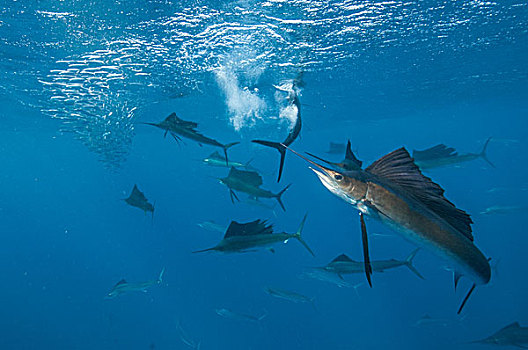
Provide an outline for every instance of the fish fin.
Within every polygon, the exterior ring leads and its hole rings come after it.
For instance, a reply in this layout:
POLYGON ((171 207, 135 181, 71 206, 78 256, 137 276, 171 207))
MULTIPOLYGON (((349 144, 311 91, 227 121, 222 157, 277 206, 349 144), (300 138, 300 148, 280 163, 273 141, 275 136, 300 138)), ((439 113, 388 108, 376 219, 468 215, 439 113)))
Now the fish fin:
POLYGON ((514 322, 510 324, 509 324, 498 331, 506 330, 507 329, 520 328, 520 324, 518 322, 514 322))
POLYGON ((228 160, 227 150, 233 146, 234 146, 240 143, 241 142, 234 142, 222 146, 224 153, 226 162, 226 166, 228 166, 229 165, 228 160))
POLYGON ((256 220, 251 222, 245 223, 239 223, 235 221, 231 221, 231 222, 225 233, 224 238, 235 236, 245 236, 267 234, 273 234, 273 229, 272 225, 270 225, 265 221, 260 220, 256 220))
POLYGON ((252 168, 251 164, 254 159, 252 158, 250 159, 244 164, 244 168, 247 169, 252 169, 253 167, 252 168))
POLYGON ((456 206, 444 197, 444 190, 430 179, 422 174, 405 148, 401 148, 386 155, 373 163, 364 170, 368 172, 399 186, 431 210, 441 217, 464 236, 473 241, 471 225, 473 222, 470 217, 466 212, 455 207, 456 206))
POLYGON ((460 314, 466 303, 473 292, 476 286, 476 284, 473 284, 463 301, 459 308, 457 312, 457 314, 460 314))
POLYGON ((311 297, 313 298, 310 298, 310 303, 315 311, 318 313, 319 313, 319 311, 316 306, 315 301, 315 297, 311 297))
POLYGON ((341 254, 332 260, 331 263, 336 262, 355 262, 345 254, 341 254))
POLYGON ((170 133, 173 138, 174 138, 178 145, 179 145, 182 140, 181 139, 179 136, 172 132, 170 133))
MULTIPOLYGON (((168 131, 168 129, 166 129, 164 134, 164 138, 166 138, 168 131)), ((154 124, 153 123, 153 125, 154 125, 154 124)))
POLYGON ((277 149, 280 154, 280 160, 278 177, 277 182, 280 182, 284 165, 286 150, 285 146, 283 145, 279 142, 274 142, 262 140, 252 140, 253 143, 256 143, 265 146, 277 149))
POLYGON ((231 200, 234 205, 234 199, 237 199, 235 200, 240 201, 236 194, 233 190, 229 189, 230 195, 231 200))
POLYGON ((268 312, 265 310, 263 311, 265 311, 262 315, 257 318, 258 321, 262 321, 264 318, 268 316, 268 312))
POLYGON ((121 279, 120 281, 116 283, 114 287, 124 284, 128 284, 127 283, 126 279, 121 279))
POLYGON ((274 254, 275 253, 275 249, 273 248, 270 248, 268 249, 269 251, 270 252, 274 254))
POLYGON ((164 272, 165 272, 165 268, 163 267, 161 271, 157 280, 158 284, 161 284, 163 280, 162 280, 164 272))
POLYGON ((308 245, 303 239, 301 235, 304 227, 305 222, 307 218, 307 214, 306 213, 301 222, 297 231, 294 236, 306 249, 314 258, 315 256, 315 255, 311 248, 308 245))
POLYGON ((364 260, 364 267, 367 280, 370 286, 371 288, 372 286, 371 276, 372 274, 372 267, 370 261, 368 245, 368 238, 366 226, 363 213, 361 211, 360 214, 360 219, 362 235, 363 250, 364 260))
POLYGON ((231 167, 228 175, 228 179, 233 177, 243 181, 255 187, 258 187, 263 184, 263 180, 261 175, 257 172, 253 171, 243 170, 236 169, 235 167, 231 167))
POLYGON ((339 273, 337 273, 337 275, 340 279, 344 281, 345 280, 343 276, 339 273))
POLYGON ((405 263, 407 264, 405 264, 408 268, 410 270, 417 276, 421 279, 425 279, 418 271, 414 266, 413 264, 413 260, 420 248, 418 248, 411 252, 410 255, 406 258, 405 263))
POLYGON ((351 149, 351 144, 350 140, 348 140, 346 149, 345 154, 345 160, 357 167, 358 170, 361 169, 362 165, 362 161, 358 160, 356 156, 354 154, 351 149))
POLYGON ((446 145, 442 144, 437 145, 424 150, 413 150, 412 156, 416 161, 429 160, 443 158, 456 157, 458 154, 455 149, 451 147, 447 147, 446 145))
POLYGON ((463 275, 456 271, 454 273, 454 286, 455 292, 459 281, 462 276, 463 275))
POLYGON ((495 166, 487 157, 487 147, 491 139, 491 137, 489 137, 486 141, 480 154, 479 154, 491 167, 495 168, 495 166))
POLYGON ((194 254, 195 253, 199 253, 209 251, 217 250, 217 248, 216 247, 213 247, 205 249, 191 252, 194 254))
POLYGON ((284 193, 291 185, 292 184, 290 184, 285 187, 285 188, 275 195, 275 197, 277 201, 283 210, 283 211, 287 211, 286 210, 281 198, 284 193))

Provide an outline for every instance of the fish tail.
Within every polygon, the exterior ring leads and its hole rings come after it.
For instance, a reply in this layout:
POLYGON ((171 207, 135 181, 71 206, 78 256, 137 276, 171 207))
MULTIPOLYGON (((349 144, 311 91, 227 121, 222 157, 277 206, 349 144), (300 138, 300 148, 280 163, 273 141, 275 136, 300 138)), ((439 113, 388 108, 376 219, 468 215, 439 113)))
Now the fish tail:
POLYGON ((306 219, 307 219, 307 215, 306 213, 303 219, 300 224, 298 229, 294 236, 308 251, 311 255, 315 257, 315 255, 311 248, 308 245, 304 240, 302 237, 302 231, 304 227, 306 219))
POLYGON ((489 137, 486 141, 480 154, 480 158, 481 156, 491 167, 495 168, 495 165, 488 159, 487 154, 487 148, 489 143, 491 139, 491 137, 489 137))
POLYGON ((227 150, 231 147, 240 143, 241 142, 232 142, 234 143, 229 143, 223 146, 222 145, 225 156, 226 162, 226 166, 228 166, 229 165, 228 160, 227 150))
POLYGON ((286 152, 286 147, 282 144, 278 142, 274 142, 262 140, 252 140, 253 143, 256 143, 265 146, 277 149, 279 151, 280 155, 280 160, 278 177, 277 182, 280 182, 284 165, 286 152))
POLYGON ((421 279, 425 279, 418 271, 413 265, 413 260, 419 250, 419 247, 409 254, 405 261, 405 265, 415 274, 421 279))
POLYGON ((315 312, 319 313, 319 311, 317 307, 316 306, 315 301, 315 297, 311 297, 313 298, 310 298, 310 303, 315 311, 315 312))
POLYGON ((211 248, 204 249, 202 250, 195 251, 191 252, 194 254, 195 253, 199 253, 208 251, 212 251, 216 249, 213 247, 211 248))
POLYGON ((277 201, 283 210, 284 211, 286 211, 285 207, 282 201, 281 197, 284 193, 291 185, 292 184, 290 184, 285 187, 285 188, 275 195, 275 197, 277 201))
POLYGON ((251 165, 252 160, 253 162, 253 158, 249 159, 244 165, 244 168, 248 170, 254 168, 251 165))
POLYGON ((258 321, 262 321, 264 318, 268 316, 268 313, 265 309, 265 311, 262 315, 257 318, 258 321))
POLYGON ((158 278, 157 283, 160 284, 162 283, 163 273, 164 275, 165 268, 162 268, 161 272, 160 273, 158 278))

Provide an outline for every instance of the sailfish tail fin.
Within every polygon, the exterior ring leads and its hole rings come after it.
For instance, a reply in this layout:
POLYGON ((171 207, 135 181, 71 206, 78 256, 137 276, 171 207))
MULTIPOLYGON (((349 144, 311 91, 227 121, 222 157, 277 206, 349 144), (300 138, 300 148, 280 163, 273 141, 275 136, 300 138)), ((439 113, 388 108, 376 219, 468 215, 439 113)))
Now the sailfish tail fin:
POLYGON ((256 143, 265 146, 277 149, 279 151, 280 155, 280 160, 278 177, 277 182, 280 182, 284 165, 286 152, 286 149, 281 143, 262 140, 252 140, 253 143, 256 143))
POLYGON ((205 249, 191 252, 194 254, 195 253, 199 253, 203 252, 212 251, 216 250, 216 247, 213 247, 205 249))
POLYGON ((162 269, 157 280, 157 283, 160 284, 162 283, 163 273, 164 275, 165 268, 162 268, 162 269))
POLYGON ((283 210, 283 211, 287 211, 286 210, 281 198, 284 193, 291 185, 292 184, 290 184, 285 187, 285 188, 275 195, 275 197, 277 201, 283 210))
POLYGON ((304 240, 302 237, 302 231, 304 227, 305 222, 307 218, 307 214, 305 214, 305 215, 296 233, 295 232, 295 237, 308 251, 311 255, 315 257, 315 255, 311 248, 308 245, 304 240))
POLYGON ((413 265, 413 260, 419 250, 419 248, 417 248, 406 258, 405 263, 405 264, 409 269, 410 270, 421 279, 425 279, 424 278, 413 265))
POLYGON ((488 159, 487 154, 487 148, 489 143, 491 139, 491 137, 489 137, 486 141, 480 154, 480 158, 481 156, 491 167, 495 168, 495 165, 488 159))
POLYGON ((226 161, 226 166, 228 166, 229 165, 228 160, 227 150, 233 146, 238 144, 241 142, 232 142, 234 143, 229 143, 222 146, 223 148, 224 153, 226 161))

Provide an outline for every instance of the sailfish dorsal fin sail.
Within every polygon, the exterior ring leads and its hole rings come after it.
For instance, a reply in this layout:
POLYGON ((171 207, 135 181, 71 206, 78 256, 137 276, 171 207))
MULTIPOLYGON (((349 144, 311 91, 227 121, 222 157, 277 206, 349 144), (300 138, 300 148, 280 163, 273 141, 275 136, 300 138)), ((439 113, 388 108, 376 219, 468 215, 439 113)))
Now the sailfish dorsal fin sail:
POLYGON ((442 143, 424 150, 413 150, 413 158, 417 160, 424 160, 440 158, 455 157, 459 154, 457 152, 453 147, 448 147, 442 143))
POLYGON ((272 225, 268 225, 266 221, 256 220, 251 222, 245 223, 239 223, 235 221, 231 222, 225 234, 224 238, 236 236, 244 236, 266 234, 272 234, 273 232, 272 225))
POLYGON ((352 151, 351 147, 351 143, 350 140, 348 140, 346 148, 345 157, 345 162, 351 164, 352 164, 359 169, 361 169, 362 165, 362 161, 361 161, 358 159, 357 158, 352 151))
POLYGON ((148 202, 147 198, 146 197, 142 191, 140 191, 136 184, 135 184, 131 193, 129 197, 130 200, 142 202, 148 202))
POLYGON ((173 123, 176 125, 186 128, 190 129, 194 129, 198 127, 198 123, 191 121, 187 121, 182 119, 177 116, 175 112, 172 112, 165 120, 166 122, 173 123))
POLYGON ((125 279, 121 279, 120 281, 116 283, 114 287, 116 287, 120 285, 127 284, 127 281, 125 279))
POLYGON ((332 260, 331 263, 338 262, 352 262, 354 261, 345 254, 341 254, 332 260))
POLYGON ((466 212, 455 207, 456 206, 444 197, 444 190, 430 179, 422 174, 405 148, 400 148, 386 155, 373 163, 364 170, 397 185, 438 215, 466 237, 473 241, 471 225, 473 222, 470 217, 466 212))
POLYGON ((221 155, 220 154, 218 151, 215 151, 209 155, 208 158, 214 159, 218 159, 225 160, 225 158, 221 155))
POLYGON ((254 171, 239 170, 233 167, 232 167, 230 171, 228 176, 231 177, 239 179, 255 187, 260 187, 263 183, 262 177, 256 172, 254 171))
POLYGON ((502 328, 500 331, 508 329, 516 328, 520 328, 520 324, 518 322, 514 322, 502 328))

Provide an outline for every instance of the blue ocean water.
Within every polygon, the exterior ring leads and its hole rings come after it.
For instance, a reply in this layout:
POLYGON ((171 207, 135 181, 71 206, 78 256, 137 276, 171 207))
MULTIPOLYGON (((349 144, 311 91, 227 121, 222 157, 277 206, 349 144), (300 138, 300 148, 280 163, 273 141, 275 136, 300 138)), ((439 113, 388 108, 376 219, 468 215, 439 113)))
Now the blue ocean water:
MULTIPOLYGON (((528 112, 528 5, 521 1, 220 1, 135 0, 131 1, 4 1, 0 7, 0 157, 2 166, 0 211, 1 329, 1 349, 184 349, 193 347, 204 349, 457 349, 488 348, 466 342, 485 337, 513 321, 528 324, 525 218, 528 208, 528 112), (421 280, 404 267, 372 275, 373 288, 369 288, 363 274, 344 276, 355 288, 341 288, 326 282, 299 278, 305 268, 324 265, 340 254, 363 260, 358 211, 326 190, 305 163, 288 151, 282 181, 276 184, 279 154, 249 141, 255 138, 283 141, 296 119, 288 110, 287 93, 280 90, 303 72, 299 95, 303 127, 292 147, 340 162, 344 154, 326 155, 329 143, 351 141, 355 154, 367 165, 397 148, 424 149, 443 142, 461 153, 479 152, 489 136, 488 156, 495 168, 480 159, 458 165, 430 170, 426 174, 445 189, 448 199, 472 215, 475 243, 492 261, 492 282, 477 288, 461 315, 455 314, 471 282, 463 277, 455 293, 450 266, 426 249, 421 249, 413 263, 426 280, 421 280), (229 151, 230 160, 248 162, 262 173, 265 188, 277 192, 291 183, 283 198, 287 211, 247 204, 243 193, 237 194, 243 202, 231 204, 229 192, 217 179, 226 176, 229 169, 209 167, 199 160, 220 149, 186 140, 179 144, 160 130, 140 123, 159 122, 174 111, 183 119, 197 122, 199 131, 224 143, 241 141, 229 151), (275 246, 275 254, 265 250, 240 254, 190 253, 217 244, 224 234, 203 229, 198 224, 211 220, 221 225, 266 218, 278 232, 295 232, 305 213, 309 213, 302 236, 315 252, 315 259, 295 240, 275 246), (143 282, 155 279, 164 267, 163 282, 146 290, 104 299, 117 281, 143 282), (123 202, 135 183, 155 206, 154 218, 123 202), (314 306, 273 298, 264 291, 268 287, 286 289, 314 298, 314 306), (214 310, 223 308, 263 318, 260 323, 219 316, 214 310), (483 213, 492 206, 503 207, 502 212, 483 213)), ((387 226, 367 218, 371 259, 404 259, 415 248, 387 226)), ((262 203, 274 206, 275 201, 262 198, 262 203)))

